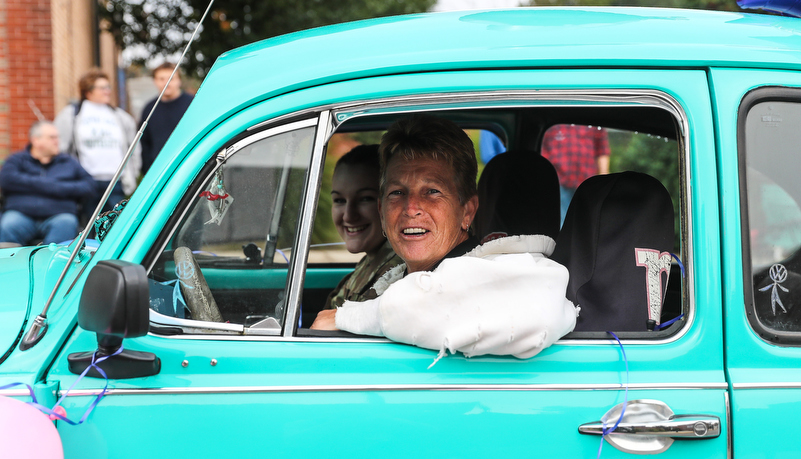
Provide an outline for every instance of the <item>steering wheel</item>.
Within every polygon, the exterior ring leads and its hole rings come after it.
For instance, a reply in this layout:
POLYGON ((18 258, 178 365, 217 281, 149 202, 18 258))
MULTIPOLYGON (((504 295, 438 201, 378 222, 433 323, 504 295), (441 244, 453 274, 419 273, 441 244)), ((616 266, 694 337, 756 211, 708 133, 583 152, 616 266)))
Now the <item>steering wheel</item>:
POLYGON ((177 248, 174 252, 175 269, 181 291, 187 306, 194 320, 213 322, 223 322, 222 316, 205 279, 190 249, 182 246, 177 248))

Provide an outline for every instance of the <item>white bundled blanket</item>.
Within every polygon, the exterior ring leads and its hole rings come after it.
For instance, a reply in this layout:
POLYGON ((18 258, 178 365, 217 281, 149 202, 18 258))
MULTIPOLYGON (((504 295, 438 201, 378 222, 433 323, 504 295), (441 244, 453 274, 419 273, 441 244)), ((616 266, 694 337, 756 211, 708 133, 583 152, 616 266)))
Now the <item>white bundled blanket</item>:
POLYGON ((401 278, 405 265, 396 267, 379 280, 375 287, 379 297, 365 302, 347 302, 336 312, 336 328, 354 333, 387 337, 391 340, 440 351, 438 359, 446 355, 446 351, 461 352, 467 357, 489 354, 530 358, 574 329, 578 310, 565 296, 569 273, 565 267, 546 257, 553 252, 554 241, 545 235, 530 236, 512 236, 490 241, 461 257, 444 260, 434 271, 413 273, 401 278))

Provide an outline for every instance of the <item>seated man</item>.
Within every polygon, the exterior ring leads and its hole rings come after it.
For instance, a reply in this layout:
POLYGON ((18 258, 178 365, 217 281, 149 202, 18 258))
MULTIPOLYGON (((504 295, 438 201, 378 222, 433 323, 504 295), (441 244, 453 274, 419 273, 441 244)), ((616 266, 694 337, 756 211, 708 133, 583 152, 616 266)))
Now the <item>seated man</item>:
POLYGON ((61 242, 74 238, 78 230, 78 201, 94 192, 94 180, 80 165, 77 161, 66 154, 60 154, 58 132, 52 122, 35 122, 29 132, 29 145, 23 150, 8 157, 0 171, 0 188, 5 198, 5 211, 0 218, 0 241, 25 245, 37 238, 42 238, 44 243, 61 242))

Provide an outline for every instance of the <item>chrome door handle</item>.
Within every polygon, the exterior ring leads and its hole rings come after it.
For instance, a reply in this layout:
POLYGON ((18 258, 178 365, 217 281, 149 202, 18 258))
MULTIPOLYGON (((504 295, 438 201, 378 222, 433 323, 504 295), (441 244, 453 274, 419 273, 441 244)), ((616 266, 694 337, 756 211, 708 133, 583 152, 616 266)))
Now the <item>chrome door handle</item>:
POLYGON ((599 421, 582 424, 578 429, 581 434, 603 435, 603 429, 610 429, 621 419, 616 429, 605 436, 605 440, 621 451, 637 454, 654 454, 667 450, 675 439, 706 439, 719 437, 721 432, 720 418, 712 415, 674 415, 673 411, 664 403, 659 400, 629 400, 623 413, 623 403, 611 408, 599 421))
MULTIPOLYGON (((621 422, 613 433, 624 434, 658 436, 668 437, 676 439, 681 438, 697 439, 706 438, 714 438, 720 436, 720 420, 717 416, 695 415, 688 415, 684 416, 671 416, 668 420, 636 423, 629 423, 621 422)), ((582 424, 579 428, 579 432, 585 434, 594 434, 601 435, 604 428, 609 429, 613 426, 614 422, 608 423, 604 426, 602 422, 598 422, 582 424)))

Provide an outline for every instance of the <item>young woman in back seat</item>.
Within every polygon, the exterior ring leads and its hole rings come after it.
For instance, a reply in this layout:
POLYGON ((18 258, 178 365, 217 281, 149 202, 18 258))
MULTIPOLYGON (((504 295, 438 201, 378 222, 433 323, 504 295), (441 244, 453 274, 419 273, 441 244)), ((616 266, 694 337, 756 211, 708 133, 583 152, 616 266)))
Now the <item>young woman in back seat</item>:
POLYGON ((379 166, 378 145, 362 145, 354 148, 338 160, 334 171, 332 189, 332 219, 349 252, 354 253, 366 252, 365 256, 360 260, 353 272, 344 277, 327 299, 324 309, 333 309, 343 305, 345 300, 362 301, 376 297, 372 287, 376 280, 393 267, 403 262, 394 252, 383 234, 378 207, 379 189, 379 166))

